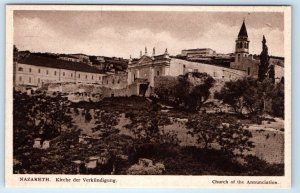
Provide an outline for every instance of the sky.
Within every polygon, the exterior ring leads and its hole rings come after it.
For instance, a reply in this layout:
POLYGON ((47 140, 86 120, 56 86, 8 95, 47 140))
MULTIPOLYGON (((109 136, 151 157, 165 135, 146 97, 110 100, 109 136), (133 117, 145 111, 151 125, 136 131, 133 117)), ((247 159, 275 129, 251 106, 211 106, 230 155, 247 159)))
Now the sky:
POLYGON ((260 54, 262 47, 261 43, 263 34, 265 35, 269 49, 269 55, 280 56, 284 56, 284 13, 268 12, 178 12, 163 11, 153 12, 149 11, 145 12, 105 11, 45 11, 19 10, 14 12, 14 43, 19 50, 28 50, 34 52, 71 53, 82 53, 90 55, 105 56, 113 56, 126 58, 133 57, 139 57, 140 51, 144 51, 146 46, 150 55, 154 46, 157 54, 162 54, 167 48, 170 55, 175 55, 180 54, 182 49, 205 48, 212 48, 218 53, 230 53, 234 52, 235 46, 235 42, 244 18, 247 29, 250 42, 249 49, 249 54, 260 54))

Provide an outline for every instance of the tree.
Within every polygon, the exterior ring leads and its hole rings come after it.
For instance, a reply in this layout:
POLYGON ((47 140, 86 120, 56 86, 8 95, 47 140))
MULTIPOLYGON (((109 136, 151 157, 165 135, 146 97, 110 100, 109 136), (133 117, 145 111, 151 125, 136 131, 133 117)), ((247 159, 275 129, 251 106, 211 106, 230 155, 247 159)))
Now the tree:
POLYGON ((239 79, 235 81, 230 81, 225 83, 225 84, 220 91, 215 93, 215 97, 220 100, 221 100, 225 103, 229 104, 234 110, 234 111, 242 116, 244 108, 246 108, 252 113, 257 112, 260 106, 257 102, 258 102, 258 97, 259 93, 257 91, 257 82, 254 78, 246 77, 248 78, 239 79))
POLYGON ((72 118, 69 113, 69 107, 70 103, 67 99, 59 94, 54 97, 47 96, 43 93, 37 92, 30 96, 24 93, 14 91, 13 106, 13 118, 14 138, 14 142, 19 143, 19 138, 24 138, 24 136, 20 136, 21 133, 26 134, 32 138, 36 137, 40 137, 43 139, 51 139, 59 135, 63 128, 69 128, 73 126, 72 118))
POLYGON ((272 81, 272 84, 275 84, 275 66, 273 65, 272 64, 269 68, 269 79, 273 80, 272 81))
POLYGON ((133 111, 132 113, 128 114, 130 118, 131 122, 125 126, 132 132, 136 140, 136 144, 140 145, 141 144, 178 144, 179 142, 178 138, 177 137, 177 133, 171 132, 167 132, 163 130, 163 126, 170 124, 171 122, 167 114, 161 113, 158 110, 158 106, 156 103, 156 101, 152 101, 152 106, 150 110, 145 110, 133 111))
POLYGON ((199 111, 201 108, 204 102, 209 98, 210 94, 210 89, 213 85, 215 81, 211 76, 206 73, 195 72, 189 73, 188 73, 178 79, 181 81, 177 88, 178 89, 176 93, 178 94, 178 98, 180 98, 184 103, 186 108, 191 111, 199 111))
POLYGON ((187 133, 194 137, 195 136, 198 144, 202 144, 205 151, 212 148, 212 144, 218 144, 221 148, 226 154, 233 155, 237 151, 242 152, 246 150, 249 150, 254 147, 253 143, 250 140, 252 136, 251 132, 245 129, 233 119, 226 120, 222 120, 214 115, 204 114, 202 115, 197 115, 190 117, 186 124, 188 131, 187 133))
POLYGON ((249 151, 252 149, 251 148, 255 147, 252 141, 248 140, 252 137, 252 133, 248 130, 244 129, 243 126, 237 123, 233 123, 231 124, 224 124, 220 127, 217 129, 219 129, 218 136, 216 142, 220 145, 222 152, 223 150, 226 154, 233 155, 234 153, 238 153, 240 154, 244 152, 245 151, 249 151))
POLYGON ((183 105, 186 110, 193 111, 199 111, 205 101, 209 98, 210 94, 210 88, 214 85, 214 80, 211 76, 206 73, 191 72, 184 75, 179 76, 175 79, 171 77, 156 78, 156 83, 155 92, 158 97, 163 100, 167 100, 177 105, 183 105))
POLYGON ((118 129, 115 127, 118 123, 118 117, 114 114, 110 112, 103 110, 102 110, 95 115, 95 122, 96 126, 93 128, 92 129, 93 132, 100 131, 99 136, 105 139, 111 135, 113 135, 119 133, 119 129, 118 129))
POLYGON ((205 150, 207 150, 211 148, 211 144, 215 142, 218 136, 218 128, 221 124, 221 120, 216 117, 208 115, 209 114, 203 114, 200 116, 201 115, 196 115, 189 118, 187 123, 186 124, 188 130, 190 130, 186 133, 189 134, 193 137, 195 136, 198 144, 203 144, 205 150))
POLYGON ((273 93, 271 97, 272 97, 272 111, 273 115, 278 116, 284 118, 284 83, 278 83, 275 87, 273 93))
POLYGON ((157 96, 160 99, 165 101, 176 102, 175 100, 175 96, 172 92, 176 92, 176 86, 179 82, 177 77, 165 76, 157 76, 159 77, 155 77, 155 83, 154 92, 157 96))
POLYGON ((260 62, 258 75, 258 79, 261 81, 263 81, 267 76, 267 75, 269 68, 269 60, 270 58, 268 54, 268 48, 266 44, 266 40, 264 35, 263 37, 262 44, 262 51, 260 55, 260 62))

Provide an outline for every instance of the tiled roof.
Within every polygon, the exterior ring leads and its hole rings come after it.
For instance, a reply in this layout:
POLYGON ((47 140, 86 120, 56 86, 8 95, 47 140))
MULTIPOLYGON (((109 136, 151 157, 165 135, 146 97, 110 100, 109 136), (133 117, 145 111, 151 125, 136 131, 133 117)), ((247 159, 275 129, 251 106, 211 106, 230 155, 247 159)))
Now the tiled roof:
POLYGON ((22 58, 18 60, 18 63, 27 64, 37 66, 45 67, 62 69, 78 71, 94 73, 103 73, 102 71, 96 68, 84 63, 61 60, 51 57, 41 56, 33 54, 30 54, 29 56, 22 58))

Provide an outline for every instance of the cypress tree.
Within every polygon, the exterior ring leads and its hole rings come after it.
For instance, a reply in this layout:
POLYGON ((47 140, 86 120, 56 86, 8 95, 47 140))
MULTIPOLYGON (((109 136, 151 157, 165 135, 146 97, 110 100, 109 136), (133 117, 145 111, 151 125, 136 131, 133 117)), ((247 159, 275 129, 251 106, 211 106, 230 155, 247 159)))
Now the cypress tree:
POLYGON ((267 77, 267 75, 269 67, 269 58, 270 60, 268 53, 268 48, 266 44, 266 40, 264 35, 263 37, 262 44, 262 51, 260 55, 260 62, 258 76, 259 80, 262 81, 267 77))

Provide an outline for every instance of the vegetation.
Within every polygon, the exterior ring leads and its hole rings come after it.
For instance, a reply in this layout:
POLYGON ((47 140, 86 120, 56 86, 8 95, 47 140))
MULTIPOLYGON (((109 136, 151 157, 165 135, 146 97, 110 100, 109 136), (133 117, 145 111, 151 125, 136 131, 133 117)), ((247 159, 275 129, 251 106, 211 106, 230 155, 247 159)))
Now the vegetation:
POLYGON ((251 132, 242 128, 242 126, 233 119, 230 120, 223 120, 216 116, 207 114, 200 115, 202 116, 197 115, 190 118, 186 124, 187 125, 188 133, 193 136, 196 136, 198 144, 203 144, 205 151, 212 148, 212 144, 217 145, 223 151, 227 154, 234 156, 235 152, 242 153, 246 150, 251 150, 254 146, 250 140, 252 136, 251 132), (223 121, 228 121, 224 123, 223 121))
MULTIPOLYGON (((260 62, 258 74, 258 78, 261 82, 262 81, 266 78, 267 78, 269 67, 269 62, 270 58, 268 54, 268 48, 266 44, 266 40, 264 35, 263 37, 262 44, 262 51, 260 55, 260 62)), ((272 72, 270 75, 273 76, 272 72)), ((272 78, 274 79, 274 77, 269 77, 272 78)))
MULTIPOLYGON (((39 92, 31 96, 17 92, 14 92, 14 108, 19 110, 14 112, 14 166, 14 173, 77 174, 76 166, 72 161, 79 160, 83 163, 88 163, 90 156, 105 158, 105 164, 93 170, 87 170, 82 163, 78 172, 85 174, 127 174, 128 168, 136 163, 139 158, 147 158, 157 162, 163 163, 166 169, 164 174, 170 175, 174 174, 183 175, 283 175, 283 164, 268 164, 255 157, 243 156, 243 162, 238 161, 236 154, 251 148, 251 135, 237 123, 235 115, 221 114, 199 114, 174 110, 172 115, 188 119, 189 133, 197 138, 199 146, 187 147, 181 146, 176 132, 165 132, 164 127, 172 123, 168 113, 160 112, 161 106, 154 100, 150 101, 140 97, 119 97, 109 98, 97 103, 85 102, 71 104, 58 94, 50 98, 39 92), (64 126, 59 129, 54 128, 55 134, 50 139, 52 145, 47 149, 32 148, 34 137, 43 137, 32 121, 38 118, 39 113, 32 113, 32 109, 39 109, 49 117, 53 117, 49 123, 61 122, 64 126), (81 130, 74 125, 68 114, 70 106, 74 108, 74 116, 79 108, 86 109, 97 108, 93 116, 95 120, 94 137, 80 141, 78 136, 82 136, 81 130), (132 135, 122 135, 117 126, 120 113, 125 113, 126 117, 130 119, 130 123, 125 126, 132 133, 132 135), (64 109, 56 105, 58 104, 63 105, 64 109), (59 110, 50 111, 51 107, 59 110), (48 110, 43 111, 42 107, 48 110), (51 112, 56 112, 52 116, 51 112)), ((85 116, 90 113, 85 111, 85 116)), ((247 119, 243 121, 252 121, 247 119)))
POLYGON ((205 101, 209 98, 210 94, 210 89, 214 83, 214 79, 206 73, 192 72, 186 74, 182 76, 178 76, 177 78, 171 77, 160 77, 156 79, 156 86, 154 91, 159 98, 165 101, 169 101, 178 106, 183 106, 187 110, 193 112, 199 111, 205 101))
POLYGON ((273 115, 283 117, 284 111, 284 85, 281 83, 273 84, 271 79, 266 78, 261 82, 256 79, 247 77, 249 78, 240 79, 233 81, 226 82, 220 91, 215 93, 216 98, 231 106, 237 114, 242 115, 248 112, 254 115, 259 115, 265 112, 269 112, 273 115), (267 103, 271 100, 271 104, 267 103), (277 109, 276 104, 280 108, 277 109), (269 105, 272 108, 268 108, 269 105))

